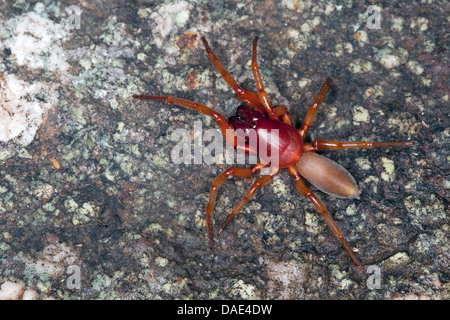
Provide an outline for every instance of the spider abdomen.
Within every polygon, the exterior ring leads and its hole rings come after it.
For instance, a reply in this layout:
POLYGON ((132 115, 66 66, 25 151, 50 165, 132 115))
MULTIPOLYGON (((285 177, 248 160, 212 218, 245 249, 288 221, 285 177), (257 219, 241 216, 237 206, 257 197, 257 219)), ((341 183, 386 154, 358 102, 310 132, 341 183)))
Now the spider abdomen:
POLYGON ((346 198, 359 198, 360 191, 354 179, 346 169, 337 163, 327 158, 316 153, 308 152, 309 153, 304 153, 297 163, 297 167, 303 177, 320 190, 335 197, 346 198))

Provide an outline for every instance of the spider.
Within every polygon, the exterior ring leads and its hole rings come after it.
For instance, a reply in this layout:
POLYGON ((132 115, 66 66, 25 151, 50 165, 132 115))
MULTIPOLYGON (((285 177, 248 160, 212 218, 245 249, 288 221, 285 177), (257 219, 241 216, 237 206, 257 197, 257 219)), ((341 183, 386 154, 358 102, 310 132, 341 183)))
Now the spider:
POLYGON ((316 153, 328 149, 335 149, 410 146, 415 142, 376 142, 362 141, 350 142, 315 140, 312 144, 303 142, 309 129, 315 120, 318 107, 323 101, 330 87, 331 78, 327 78, 321 89, 309 109, 302 126, 297 131, 292 117, 284 105, 273 106, 265 89, 257 61, 257 51, 258 35, 253 40, 252 60, 251 67, 258 92, 252 92, 242 88, 224 66, 216 55, 211 49, 205 37, 201 38, 209 58, 229 86, 235 91, 237 99, 244 103, 238 107, 235 115, 227 121, 225 117, 207 106, 199 103, 171 96, 133 95, 136 99, 165 101, 171 104, 195 110, 203 114, 213 117, 219 126, 228 143, 236 149, 249 154, 257 154, 260 161, 249 168, 231 167, 223 172, 213 180, 206 209, 206 216, 210 249, 214 252, 214 237, 212 223, 212 215, 218 190, 228 177, 236 177, 247 178, 257 173, 261 173, 263 168, 271 167, 268 173, 260 176, 245 194, 241 201, 237 204, 221 226, 219 234, 240 211, 248 201, 252 199, 256 191, 269 183, 285 167, 294 180, 296 188, 300 194, 308 198, 323 217, 333 233, 340 241, 358 268, 364 273, 364 269, 352 250, 344 235, 327 210, 325 204, 304 184, 304 178, 321 191, 334 196, 344 198, 359 198, 360 191, 354 179, 346 169, 329 159, 316 153), (277 166, 273 166, 269 158, 263 156, 260 151, 249 143, 249 139, 241 132, 249 133, 252 129, 255 133, 259 142, 264 142, 268 150, 278 151, 278 161, 277 166), (271 139, 271 132, 277 131, 278 139, 271 139), (242 129, 240 134, 227 135, 227 131, 236 132, 242 129))

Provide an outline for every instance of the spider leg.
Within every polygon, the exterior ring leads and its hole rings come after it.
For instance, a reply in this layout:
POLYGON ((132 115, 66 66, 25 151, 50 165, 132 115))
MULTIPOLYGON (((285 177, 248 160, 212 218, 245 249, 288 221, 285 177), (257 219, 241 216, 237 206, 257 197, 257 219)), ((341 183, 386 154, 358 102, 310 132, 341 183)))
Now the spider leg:
POLYGON ((214 249, 214 241, 212 225, 211 217, 213 212, 217 194, 220 187, 226 180, 228 177, 233 176, 245 178, 249 177, 261 170, 264 166, 261 162, 256 164, 251 168, 239 168, 233 167, 228 169, 214 179, 210 191, 209 200, 206 208, 206 212, 208 229, 208 233, 211 251, 215 250, 214 249))
POLYGON ((227 83, 237 94, 238 99, 262 113, 266 112, 265 111, 260 102, 260 100, 257 94, 253 92, 248 91, 240 87, 236 81, 230 73, 226 69, 219 59, 211 49, 205 37, 201 37, 202 41, 204 45, 209 58, 216 68, 220 73, 223 78, 227 83))
POLYGON ((330 86, 331 78, 327 78, 319 93, 310 107, 308 112, 305 118, 302 128, 298 130, 303 139, 306 135, 307 130, 310 128, 314 121, 316 116, 318 106, 322 103, 325 98, 326 94, 328 91, 330 86))
POLYGON ((234 217, 240 212, 247 202, 251 200, 258 189, 268 184, 272 180, 274 176, 278 174, 280 170, 279 169, 275 169, 269 175, 265 175, 256 180, 256 181, 252 186, 245 194, 243 198, 234 208, 231 214, 227 217, 225 221, 222 225, 219 231, 219 235, 223 230, 234 217))
POLYGON ((144 100, 159 100, 168 102, 168 103, 195 110, 203 114, 213 117, 216 121, 221 129, 223 136, 227 139, 227 143, 233 146, 237 149, 246 153, 253 154, 257 152, 249 145, 243 145, 237 142, 237 138, 234 134, 228 135, 226 134, 227 130, 235 130, 228 122, 224 116, 210 108, 202 104, 180 98, 169 96, 160 96, 138 95, 134 95, 133 98, 144 100))
POLYGON ((284 122, 293 126, 294 126, 294 122, 291 115, 290 114, 287 110, 287 107, 283 105, 281 105, 274 108, 275 114, 278 117, 282 117, 283 122, 284 122))
POLYGON ((273 107, 266 91, 265 90, 262 78, 257 61, 257 43, 259 38, 260 37, 256 36, 253 41, 252 63, 251 64, 254 77, 258 93, 259 98, 267 112, 272 119, 276 119, 277 118, 273 107))
POLYGON ((304 183, 296 166, 294 165, 290 167, 289 166, 288 170, 292 177, 294 178, 296 187, 299 193, 306 197, 310 199, 310 200, 316 208, 317 211, 322 215, 334 234, 341 242, 344 247, 347 251, 354 262, 358 267, 362 273, 365 273, 364 269, 361 264, 356 257, 341 231, 331 216, 328 212, 325 206, 311 191, 304 183))
POLYGON ((359 149, 377 147, 390 147, 407 146, 411 146, 415 144, 415 142, 379 142, 361 141, 349 142, 333 141, 315 140, 311 145, 313 151, 322 151, 325 149, 331 149, 335 150, 342 149, 358 148, 359 149))

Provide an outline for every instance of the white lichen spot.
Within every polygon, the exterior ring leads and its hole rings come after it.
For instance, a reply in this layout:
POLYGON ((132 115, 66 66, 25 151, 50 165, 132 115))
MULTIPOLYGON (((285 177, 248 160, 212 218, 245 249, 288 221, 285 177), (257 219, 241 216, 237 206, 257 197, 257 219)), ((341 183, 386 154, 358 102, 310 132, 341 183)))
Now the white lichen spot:
POLYGON ((329 106, 326 113, 327 117, 327 118, 332 119, 336 117, 337 115, 337 107, 333 106, 329 106))
POLYGON ((415 74, 418 75, 422 74, 424 72, 424 68, 416 61, 411 60, 409 61, 408 61, 406 65, 409 70, 415 74))
POLYGON ((305 214, 305 220, 306 230, 310 233, 314 234, 318 234, 320 230, 319 224, 319 220, 317 214, 314 212, 310 212, 306 211, 305 214))
POLYGON ((339 129, 346 127, 350 124, 350 121, 347 119, 342 119, 340 120, 336 123, 336 127, 339 129))
POLYGON ((56 208, 54 204, 50 202, 45 203, 42 207, 42 209, 43 209, 48 212, 52 212, 55 211, 56 208))
POLYGON ((78 205, 76 201, 71 198, 64 200, 64 205, 69 212, 74 212, 78 207, 78 205))
POLYGON ((409 262, 410 259, 407 253, 405 252, 399 252, 395 254, 382 262, 382 266, 385 267, 391 267, 403 265, 409 262))
POLYGON ((7 192, 8 190, 9 189, 5 187, 0 185, 0 194, 3 194, 7 192))
POLYGON ((353 46, 350 42, 346 42, 344 45, 345 52, 347 52, 349 54, 353 53, 353 46))
POLYGON ((312 81, 310 81, 312 80, 307 78, 303 78, 298 81, 298 87, 302 89, 305 87, 310 85, 312 81))
POLYGON ((348 272, 342 270, 342 272, 337 264, 333 264, 329 266, 330 270, 335 282, 338 284, 340 290, 348 290, 351 286, 355 286, 356 284, 355 282, 347 277, 348 272))
POLYGON ((359 157, 355 160, 359 167, 364 170, 369 170, 371 167, 370 162, 368 158, 360 157, 359 157))
POLYGON ((335 46, 335 52, 333 54, 337 57, 339 57, 343 55, 343 47, 341 43, 337 43, 335 46))
POLYGON ((358 42, 359 46, 362 47, 368 42, 368 36, 366 31, 363 30, 359 30, 361 31, 356 32, 354 36, 358 42))
POLYGON ((392 24, 391 26, 391 30, 398 32, 401 32, 403 30, 403 26, 404 20, 402 17, 393 17, 391 20, 392 24))
POLYGON ((260 263, 266 266, 266 272, 269 279, 267 283, 267 287, 270 298, 281 299, 298 299, 303 297, 303 291, 297 289, 304 284, 307 279, 307 274, 305 265, 300 264, 299 262, 294 260, 286 261, 278 261, 274 259, 260 257, 259 260, 260 263))
POLYGON ((300 36, 300 32, 296 29, 292 28, 289 28, 287 31, 288 36, 293 39, 296 40, 300 36))
POLYGON ((0 300, 39 300, 39 294, 35 291, 31 289, 25 289, 23 284, 15 282, 9 281, 5 281, 0 287, 0 300))
POLYGON ((372 69, 372 63, 369 61, 368 61, 361 59, 357 59, 350 63, 350 64, 348 68, 352 73, 363 73, 370 72, 372 69))
POLYGON ((50 199, 56 190, 52 185, 48 184, 42 184, 33 189, 31 193, 36 196, 39 200, 44 201, 46 201, 50 199))
POLYGON ((174 207, 177 202, 175 199, 171 198, 170 200, 169 198, 166 202, 169 208, 174 208, 174 207))
MULTIPOLYGON (((375 176, 370 175, 365 179, 361 181, 361 185, 364 186, 370 186, 373 193, 377 193, 378 190, 377 185, 379 181, 379 178, 375 176)), ((362 190, 365 188, 361 188, 362 190)))
MULTIPOLYGON (((112 282, 110 277, 106 274, 97 274, 94 278, 91 283, 93 289, 104 294, 104 291, 110 287, 112 282)), ((101 294, 100 297, 102 296, 101 294)))
POLYGON ((370 115, 368 110, 363 107, 359 105, 357 105, 353 107, 353 124, 358 125, 361 123, 369 123, 370 121, 370 115))
POLYGON ((143 53, 138 53, 137 56, 137 60, 142 61, 144 62, 147 58, 147 55, 143 53))
POLYGON ((435 230, 430 234, 423 233, 419 235, 413 245, 414 250, 414 254, 429 254, 433 247, 442 246, 446 246, 448 240, 447 233, 442 230, 438 229, 439 230, 435 230))
POLYGON ((346 209, 346 215, 351 216, 355 215, 357 213, 356 209, 356 205, 353 203, 351 203, 346 209))
POLYGON ((431 40, 425 40, 424 43, 425 49, 424 47, 425 51, 426 52, 430 53, 434 51, 436 46, 436 43, 431 40))
POLYGON ((39 294, 34 290, 28 289, 24 291, 22 296, 22 300, 38 300, 39 298, 39 294))
POLYGON ((330 266, 329 264, 329 268, 333 277, 338 280, 342 280, 347 274, 347 272, 343 271, 340 270, 339 266, 335 264, 331 264, 330 266))
MULTIPOLYGON (((21 252, 17 253, 13 258, 13 260, 24 265, 23 277, 25 277, 25 281, 33 279, 33 280, 38 280, 36 287, 40 292, 49 293, 56 278, 57 279, 61 280, 66 271, 68 266, 80 264, 79 258, 73 248, 67 245, 59 239, 53 236, 48 236, 44 241, 48 244, 37 255, 29 256, 21 252)), ((30 291, 21 299, 37 297, 37 293, 36 293, 29 289, 30 291)))
POLYGON ((157 257, 155 258, 155 262, 158 266, 162 267, 166 267, 168 265, 169 261, 169 260, 163 257, 157 257))
POLYGON ((45 68, 54 72, 64 72, 69 68, 64 51, 61 44, 66 36, 67 31, 65 27, 39 15, 34 12, 29 12, 7 21, 5 25, 6 29, 11 32, 11 38, 5 40, 4 45, 11 50, 11 53, 14 57, 17 64, 21 66, 26 66, 33 69, 41 69, 45 68))
POLYGON ((144 232, 148 232, 153 233, 162 232, 163 230, 162 226, 160 224, 156 223, 153 223, 149 225, 144 231, 144 232))
POLYGON ((92 60, 87 58, 84 58, 79 60, 79 64, 86 70, 91 70, 92 68, 92 60))
POLYGON ((364 96, 366 99, 370 97, 373 98, 381 97, 384 95, 384 91, 381 85, 376 85, 372 87, 370 87, 365 91, 364 96))
POLYGON ((421 129, 419 128, 423 125, 419 122, 416 123, 416 121, 414 118, 410 117, 411 118, 407 118, 402 114, 398 117, 393 117, 388 119, 389 126, 398 128, 397 130, 401 133, 405 133, 409 135, 414 135, 416 130, 421 129))
POLYGON ((164 154, 162 152, 158 152, 158 154, 152 155, 150 156, 151 160, 152 163, 159 167, 167 167, 170 162, 169 163, 169 158, 164 154))
POLYGON ((82 206, 76 209, 74 214, 72 218, 72 223, 75 225, 84 224, 90 222, 92 218, 96 218, 97 217, 100 210, 100 209, 95 203, 91 202, 84 202, 82 206))
POLYGON ((395 180, 395 168, 394 161, 385 157, 382 157, 381 159, 383 167, 386 170, 381 173, 381 178, 387 182, 391 182, 395 180))
POLYGON ((190 13, 192 6, 186 1, 179 1, 175 2, 166 4, 160 6, 157 12, 153 12, 150 16, 156 23, 156 27, 154 31, 158 33, 164 39, 173 31, 174 27, 184 27, 186 23, 189 19, 190 13))
MULTIPOLYGON (((286 222, 279 216, 281 215, 273 215, 266 211, 263 211, 256 216, 256 223, 259 227, 263 228, 264 232, 270 233, 271 234, 275 234, 277 229, 281 227, 286 222)), ((259 211, 260 209, 256 210, 253 211, 259 211)))
POLYGON ((151 13, 152 12, 152 8, 139 8, 138 13, 137 11, 138 16, 142 19, 147 19, 151 13))
POLYGON ((35 81, 30 83, 20 80, 14 75, 6 74, 0 80, 0 99, 2 103, 0 109, 0 142, 6 142, 13 140, 19 144, 25 146, 31 143, 38 129, 44 121, 46 111, 58 104, 58 87, 69 79, 67 71, 69 67, 62 45, 68 34, 66 27, 42 16, 35 12, 29 12, 6 21, 0 28, 3 40, 0 44, 0 50, 9 50, 14 63, 21 67, 32 69, 41 69, 46 72, 51 72, 58 76, 58 81, 52 84, 35 81))
POLYGON ((139 264, 144 267, 148 267, 149 266, 151 262, 149 257, 146 255, 142 255, 139 259, 139 264))
POLYGON ((298 12, 301 12, 306 9, 310 7, 311 7, 311 1, 293 0, 282 0, 281 3, 284 6, 288 9, 290 10, 294 10, 298 12))
POLYGON ((197 210, 194 216, 194 218, 195 224, 198 229, 202 229, 203 228, 207 225, 206 218, 206 214, 201 210, 197 210))
POLYGON ((353 281, 350 279, 346 278, 344 279, 340 282, 339 289, 341 290, 345 290, 349 289, 353 284, 354 286, 354 281, 353 281))
POLYGON ((110 181, 115 181, 116 177, 117 171, 110 170, 112 169, 110 168, 106 168, 105 172, 104 173, 105 177, 110 181))
POLYGON ((275 194, 276 194, 279 196, 283 196, 289 189, 279 177, 280 176, 275 176, 271 184, 272 187, 275 194))
POLYGON ((333 3, 332 3, 327 3, 327 5, 326 5, 324 13, 327 15, 330 15, 333 11, 334 13, 335 7, 333 3))
POLYGON ((239 297, 240 299, 249 300, 256 299, 256 288, 255 286, 251 284, 247 284, 242 280, 237 280, 233 285, 232 294, 235 296, 239 297))
POLYGON ((421 31, 426 31, 428 28, 428 19, 422 17, 418 17, 420 18, 413 20, 410 24, 410 28, 413 29, 417 28, 421 31))
POLYGON ((0 300, 19 300, 21 297, 23 293, 24 289, 22 284, 14 282, 8 281, 6 281, 1 285, 0 290, 0 300))
POLYGON ((431 78, 422 78, 421 81, 424 86, 429 87, 431 86, 431 82, 432 82, 431 78))
POLYGON ((414 217, 413 224, 419 224, 421 223, 414 220, 421 219, 427 219, 427 221, 438 221, 447 219, 445 205, 435 194, 430 194, 428 199, 425 201, 411 196, 405 197, 404 202, 405 206, 409 214, 414 217))
POLYGON ((303 33, 307 33, 311 32, 311 25, 309 23, 305 22, 305 24, 304 22, 300 28, 301 32, 303 33))
POLYGON ((300 28, 300 31, 303 33, 309 33, 316 27, 321 23, 321 21, 320 17, 317 16, 311 20, 306 21, 300 28))
POLYGON ((386 54, 380 58, 379 62, 383 67, 387 69, 391 69, 397 67, 400 63, 400 58, 397 56, 390 54, 386 54))
POLYGON ((2 102, 0 106, 0 142, 6 142, 13 140, 21 145, 26 146, 32 142, 38 129, 43 122, 46 111, 56 105, 58 96, 55 86, 38 82, 30 83, 17 79, 15 75, 5 75, 4 79, 0 79, 0 99, 2 102))

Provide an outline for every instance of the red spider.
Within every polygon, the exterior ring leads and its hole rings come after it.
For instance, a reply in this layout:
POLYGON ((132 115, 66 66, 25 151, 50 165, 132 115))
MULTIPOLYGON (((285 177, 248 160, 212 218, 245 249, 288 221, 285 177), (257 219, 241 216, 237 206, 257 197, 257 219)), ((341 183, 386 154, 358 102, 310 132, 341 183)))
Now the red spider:
POLYGON ((302 177, 309 181, 320 190, 328 194, 343 198, 359 198, 360 191, 357 186, 354 179, 346 169, 329 159, 315 153, 327 149, 369 148, 374 147, 407 146, 413 145, 415 142, 371 142, 363 141, 351 142, 329 141, 317 140, 312 143, 304 143, 303 141, 316 116, 318 106, 323 101, 330 86, 330 78, 328 78, 310 107, 302 126, 299 130, 295 129, 293 119, 287 110, 286 106, 273 106, 265 90, 258 64, 256 60, 258 36, 253 39, 252 65, 251 65, 257 89, 257 93, 248 91, 240 87, 208 45, 206 39, 201 37, 209 58, 227 83, 236 93, 239 100, 245 104, 238 107, 236 115, 227 121, 225 117, 203 104, 171 96, 161 96, 135 95, 134 98, 145 100, 162 100, 172 104, 192 109, 214 118, 220 127, 227 140, 233 147, 249 154, 257 153, 261 161, 249 168, 231 167, 214 179, 210 192, 209 202, 206 209, 208 232, 211 250, 215 247, 211 219, 218 190, 228 177, 233 176, 247 178, 271 165, 259 152, 254 150, 247 139, 245 144, 238 143, 242 136, 236 135, 231 140, 226 134, 227 130, 243 129, 244 131, 255 130, 259 141, 264 140, 269 150, 279 150, 279 164, 269 174, 261 176, 245 194, 243 198, 235 207, 220 228, 219 234, 254 195, 257 190, 267 184, 285 167, 294 179, 298 192, 309 199, 324 218, 334 234, 341 242, 356 265, 364 274, 364 269, 356 257, 341 231, 328 212, 325 206, 311 191, 305 184, 302 177), (276 145, 270 139, 270 130, 278 129, 279 138, 276 145))

